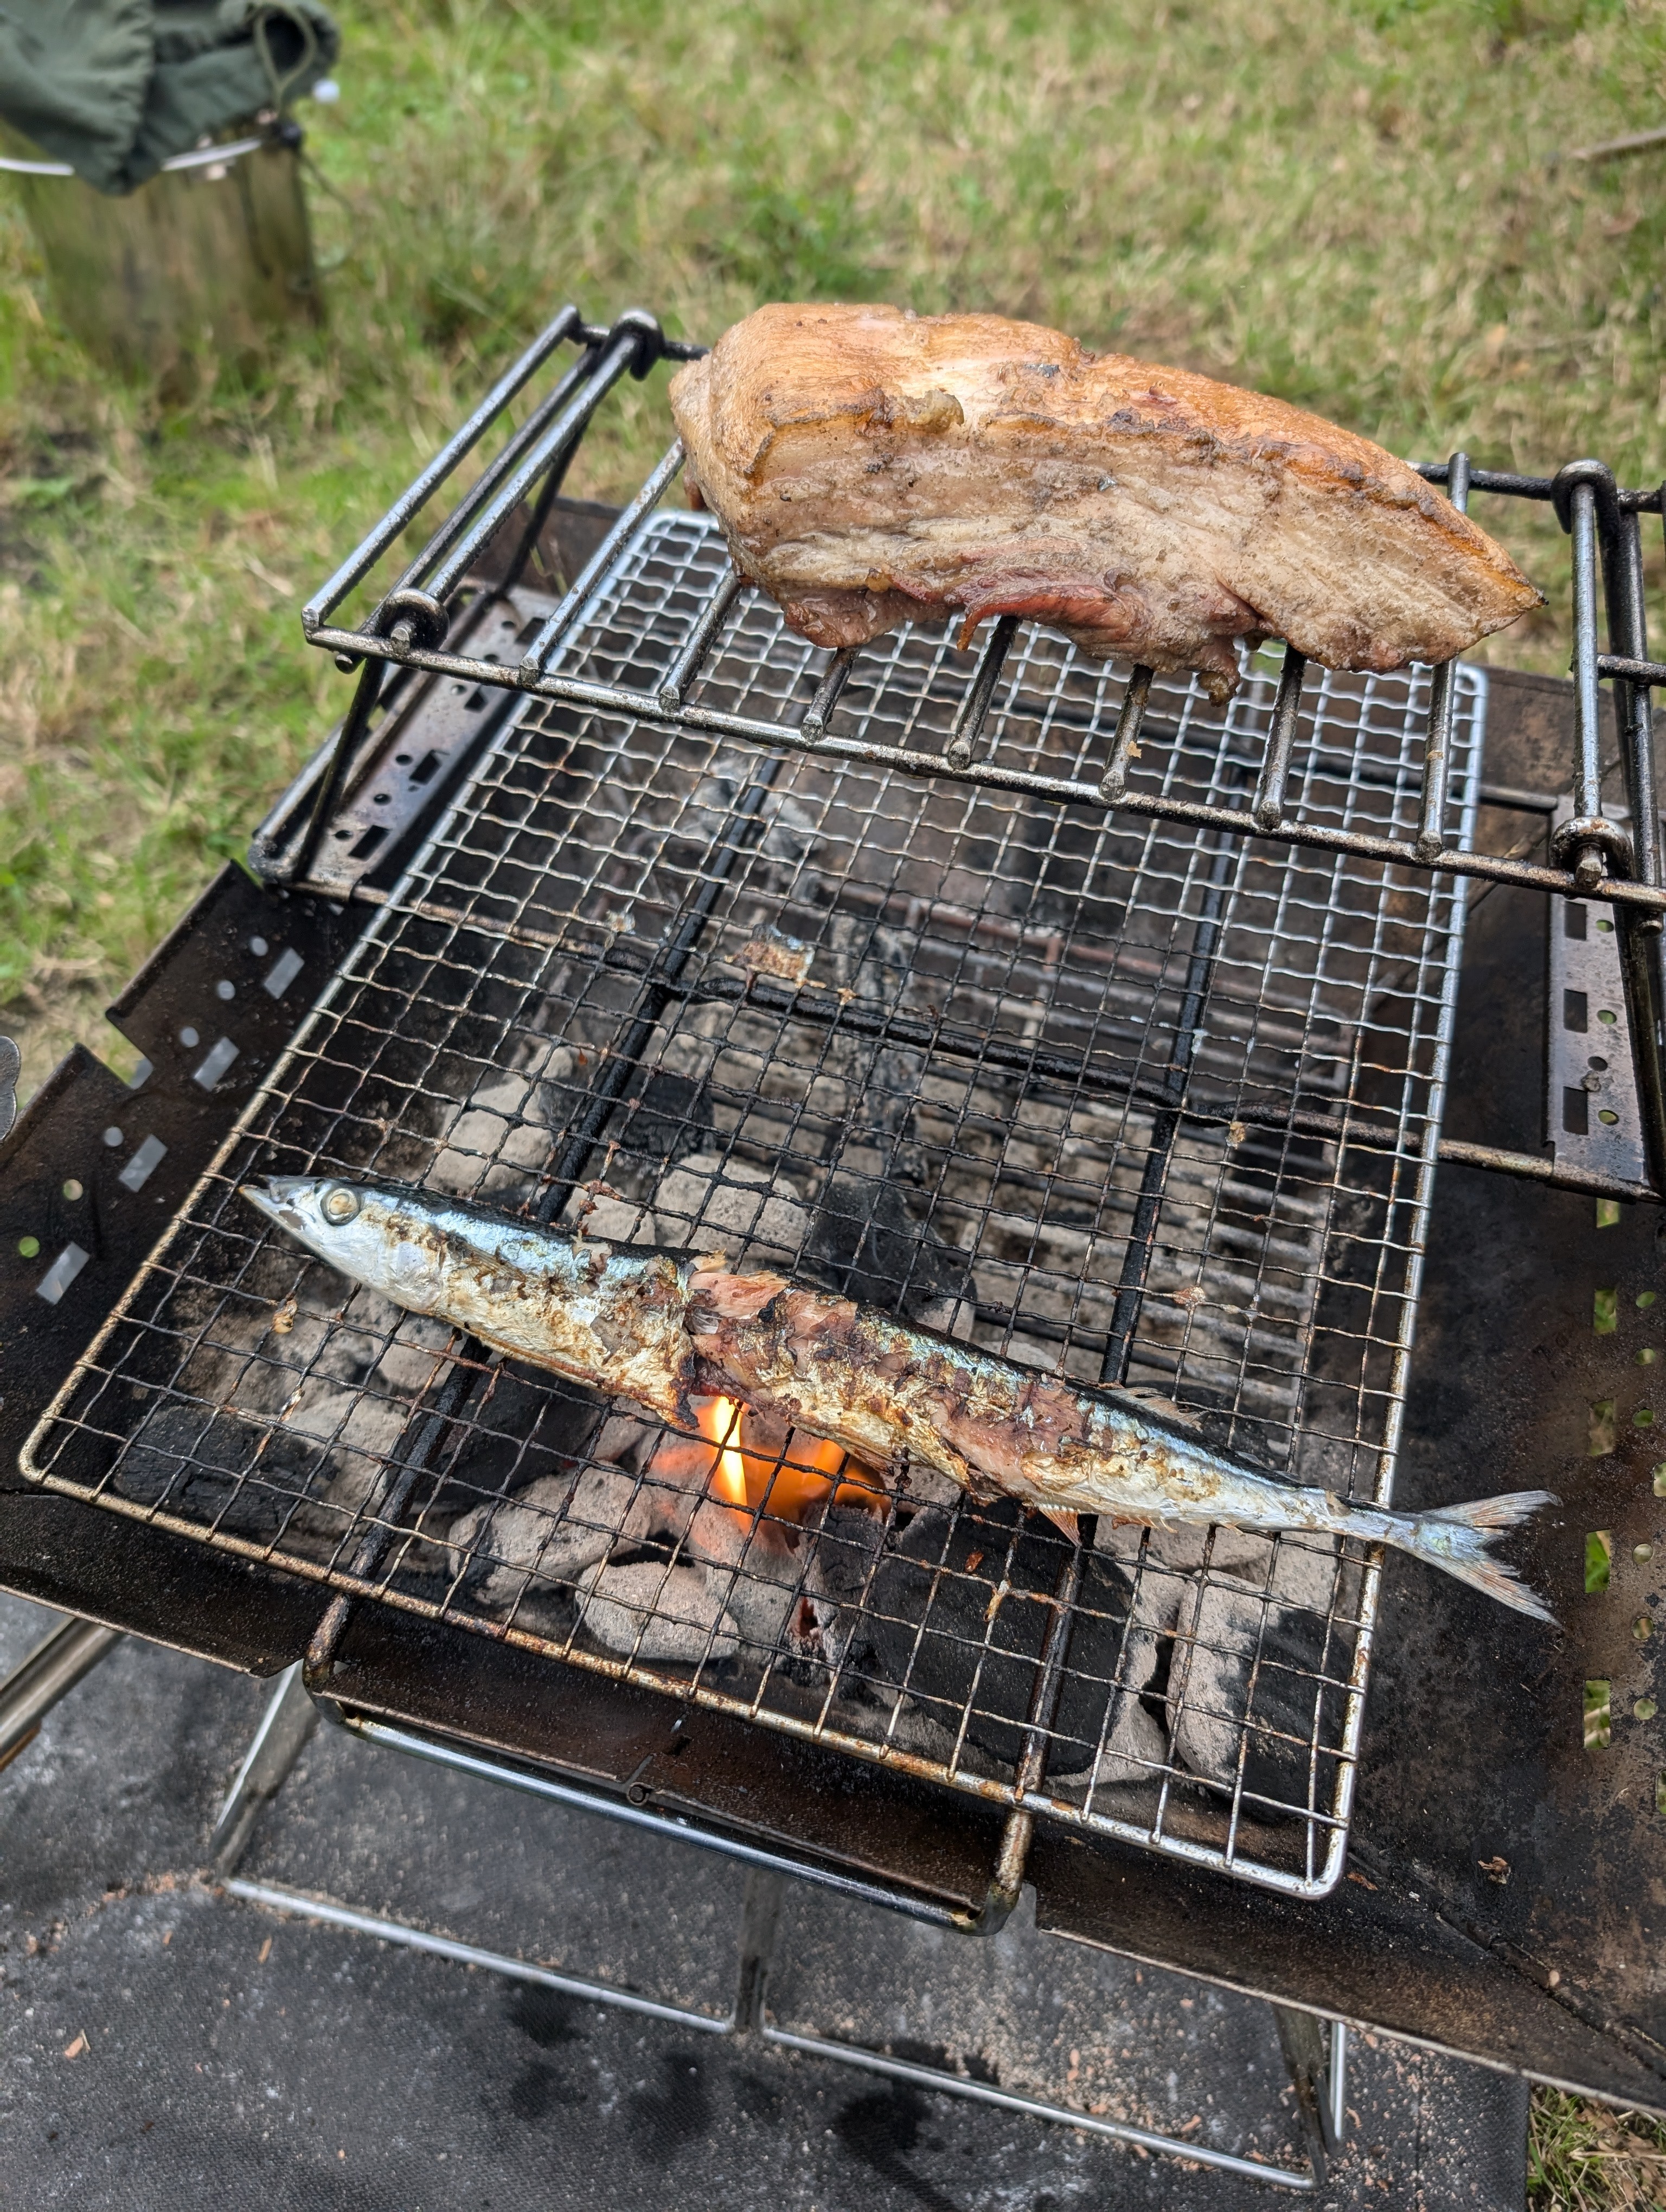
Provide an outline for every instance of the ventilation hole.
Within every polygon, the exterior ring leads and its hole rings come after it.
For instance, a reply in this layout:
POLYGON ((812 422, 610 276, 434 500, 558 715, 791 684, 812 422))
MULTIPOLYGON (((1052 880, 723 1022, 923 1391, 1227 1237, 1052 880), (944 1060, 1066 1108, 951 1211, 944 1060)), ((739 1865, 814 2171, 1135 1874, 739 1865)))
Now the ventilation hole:
POLYGON ((1652 1408, 1645 1406, 1638 1407, 1632 1418, 1633 1426, 1639 1428, 1649 1428, 1654 1425, 1655 1416, 1652 1408))
POLYGON ((338 829, 332 833, 334 839, 337 841, 344 841, 351 835, 350 831, 346 829, 338 829))
POLYGON ((1610 1581, 1612 1554, 1612 1537, 1609 1529, 1588 1531, 1584 1541, 1584 1589, 1587 1595, 1607 1592, 1610 1581))
POLYGON ((178 1034, 179 1043, 187 1049, 195 1048, 199 1041, 199 1035, 195 1027, 188 1025, 181 1028, 178 1034))
POLYGON ((1651 1484, 1653 1493, 1658 1497, 1666 1497, 1666 1462, 1656 1465, 1651 1471, 1651 1484))
POLYGON ((1608 1747, 1611 1739, 1611 1682, 1608 1680, 1586 1680, 1584 1686, 1583 1711, 1583 1738, 1584 1748, 1589 1752, 1608 1747))
POLYGON ((1656 1808, 1657 1814, 1666 1815, 1666 1773, 1657 1777, 1656 1787, 1656 1808))
POLYGON ((1660 1356, 1658 1347, 1645 1346, 1639 1349, 1636 1354, 1636 1364, 1648 1366, 1657 1363, 1660 1356))
POLYGON ((83 1187, 81 1182, 75 1178, 70 1178, 62 1185, 62 1194, 65 1200, 72 1202, 79 1200, 83 1196, 83 1187))
POLYGON ((1590 1096, 1582 1087, 1570 1086, 1564 1089, 1562 1112, 1562 1129, 1564 1133, 1578 1136, 1586 1136, 1589 1133, 1590 1096))
POLYGON ((1598 919, 1596 926, 1598 932, 1602 933, 1612 933, 1614 927, 1612 921, 1608 919, 1598 919))
POLYGON ((1569 902, 1564 908, 1565 938, 1583 942, 1587 937, 1587 908, 1578 902, 1569 902))
POLYGON ((1606 1008, 1600 1008, 1597 1013, 1597 1022, 1606 1026, 1613 1026, 1617 1024, 1618 1015, 1612 1010, 1606 1008))
POLYGON ((1589 1028, 1588 997, 1585 993, 1571 989, 1564 989, 1563 1018, 1565 1030, 1584 1035, 1589 1028))
POLYGON ((1598 1198, 1596 1201, 1596 1226, 1599 1229, 1618 1225, 1621 1217, 1620 1201, 1608 1198, 1598 1198))
POLYGON ((413 756, 407 752, 400 752, 394 757, 395 764, 402 767, 410 765, 413 756))
POLYGON ((1641 1613, 1634 1619, 1632 1626, 1633 1639, 1640 1644, 1647 1642, 1652 1632, 1652 1619, 1646 1613, 1641 1613))
POLYGON ((103 1133, 102 1140, 106 1146, 113 1149, 118 1148, 124 1143, 124 1133, 120 1128, 112 1125, 106 1128, 103 1133))
POLYGON ((483 709, 488 699, 488 694, 483 687, 477 686, 462 703, 465 712, 477 713, 483 709))
POLYGON ((1633 1716, 1639 1721, 1645 1722, 1653 1718, 1658 1711, 1657 1701, 1652 1697, 1644 1696, 1635 1700, 1633 1709, 1633 1716))
POLYGON ((422 787, 433 779, 441 764, 441 755, 436 750, 429 750, 410 771, 408 780, 412 787, 422 787))
POLYGON ((1618 1297, 1617 1290, 1597 1288, 1594 1293, 1593 1327, 1596 1334, 1603 1334, 1614 1333, 1617 1326, 1617 1313, 1618 1297))
POLYGON ((386 806, 391 803, 391 795, 386 793, 374 793, 372 804, 380 806, 386 806))
POLYGON ((1615 1111, 1607 1109, 1600 1109, 1598 1114, 1598 1121, 1604 1125, 1610 1127, 1616 1125, 1619 1118, 1615 1111))
POLYGON ((235 998, 235 986, 228 980, 222 979, 216 984, 216 996, 222 1001, 228 1002, 235 998))
POLYGON ((1595 1457, 1610 1455, 1615 1449, 1616 1428, 1616 1401, 1612 1398, 1591 1403, 1588 1425, 1588 1455, 1595 1457))
POLYGON ((257 957, 264 957, 269 946, 264 937, 256 936, 248 940, 248 951, 257 957))
POLYGON ((32 1235, 26 1235, 18 1240, 17 1249, 21 1256, 27 1260, 31 1260, 38 1256, 41 1249, 39 1238, 32 1235))
POLYGON ((386 841, 388 831, 382 825, 375 825, 368 830, 350 849, 349 857, 355 860, 367 860, 386 841))
POLYGON ((1635 1304, 1640 1310, 1648 1310, 1657 1302, 1657 1293, 1652 1291, 1645 1291, 1636 1295, 1635 1304))

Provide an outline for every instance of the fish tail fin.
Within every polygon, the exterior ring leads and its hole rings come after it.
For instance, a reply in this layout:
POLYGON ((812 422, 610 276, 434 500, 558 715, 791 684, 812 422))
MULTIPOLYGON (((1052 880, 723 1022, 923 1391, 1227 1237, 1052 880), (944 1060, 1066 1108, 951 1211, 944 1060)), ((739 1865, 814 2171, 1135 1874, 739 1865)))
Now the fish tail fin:
POLYGON ((1541 1508, 1560 1503, 1553 1493, 1537 1491, 1510 1493, 1408 1517, 1406 1536, 1395 1539, 1415 1555, 1501 1603, 1555 1626, 1555 1616, 1508 1563, 1493 1556, 1492 1547, 1500 1533, 1520 1524, 1541 1508))

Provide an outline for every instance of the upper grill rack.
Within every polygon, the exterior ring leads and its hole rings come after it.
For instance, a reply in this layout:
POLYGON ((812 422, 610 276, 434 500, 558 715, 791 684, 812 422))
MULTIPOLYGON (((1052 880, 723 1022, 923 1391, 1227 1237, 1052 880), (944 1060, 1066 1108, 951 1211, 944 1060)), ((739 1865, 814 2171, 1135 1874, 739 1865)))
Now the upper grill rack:
MULTIPOLYGON (((1286 651, 1280 692, 1252 786, 1201 799, 1174 793, 1137 769, 1150 690, 1149 671, 1133 669, 1104 726, 1104 749, 1065 777, 989 751, 984 726, 1024 633, 1012 617, 997 622, 975 666, 946 672, 958 700, 931 748, 842 728, 862 674, 886 643, 807 660, 798 689, 757 714, 714 704, 708 664, 742 586, 733 574, 719 575, 677 659, 650 684, 597 680, 570 651, 583 615, 679 474, 683 453, 675 442, 556 607, 530 635, 518 667, 444 650, 464 579, 501 531, 520 533, 514 574, 532 548, 588 422, 619 380, 704 349, 666 337, 654 317, 635 310, 604 331, 568 306, 544 331, 302 612, 307 636, 363 673, 328 771, 318 780, 307 828, 285 852, 259 856, 271 881, 302 881, 392 663, 634 716, 669 727, 1023 793, 1058 803, 1191 824, 1195 828, 1611 902, 1614 915, 1649 1185, 1631 1184, 1487 1146, 1461 1148, 1473 1164, 1628 1196, 1666 1194, 1666 1080, 1661 1052, 1666 1000, 1666 884, 1651 745, 1651 687, 1666 684, 1666 665, 1648 660, 1639 516, 1663 513, 1662 492, 1622 489, 1601 462, 1575 460, 1550 479, 1472 469, 1464 453, 1421 470, 1464 507, 1472 492, 1551 502, 1570 538, 1576 728, 1569 769, 1573 814, 1553 831, 1551 866, 1481 851, 1450 832, 1453 672, 1437 669, 1427 690, 1416 817, 1394 835, 1318 818, 1289 787, 1290 754, 1307 673, 1299 656, 1286 651), (343 628, 333 617, 467 457, 568 343, 580 351, 357 627, 343 628), (1611 682, 1628 819, 1618 821, 1603 805, 1600 684, 1611 682), (1596 603, 1601 574, 1609 651, 1601 650, 1596 603)), ((1489 794, 1548 814, 1555 794, 1489 794)))

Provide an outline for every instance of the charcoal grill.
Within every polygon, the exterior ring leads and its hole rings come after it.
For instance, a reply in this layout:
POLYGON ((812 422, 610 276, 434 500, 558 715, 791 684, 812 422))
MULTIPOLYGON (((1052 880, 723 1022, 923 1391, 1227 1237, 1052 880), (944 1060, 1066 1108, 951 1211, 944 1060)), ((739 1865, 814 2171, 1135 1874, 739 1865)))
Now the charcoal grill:
MULTIPOLYGON (((1662 504, 1584 462, 1547 481, 1432 465, 1448 490, 1553 501, 1571 538, 1576 658, 1566 749, 1539 788, 1483 773, 1493 693, 1531 694, 1472 666, 1341 678, 1263 651, 1225 710, 1184 682, 1087 662, 1059 638, 1003 620, 976 655, 920 625, 830 658, 736 579, 711 520, 664 506, 682 461, 675 445, 617 518, 558 499, 579 437, 619 379, 681 354, 646 316, 595 329, 560 316, 306 611, 307 634, 359 678, 344 726, 255 838, 259 888, 224 878, 116 1010, 151 1062, 136 1093, 70 1062, 104 1153, 98 1233, 76 1234, 88 1173, 60 1183, 9 1340, 27 1362, 21 1493, 104 1562, 165 1557, 192 1613, 233 1589, 242 1629, 186 1638, 274 1667, 306 1648, 308 1686, 373 1726, 390 1717, 745 1828, 922 1912, 995 1926, 1027 1878, 1077 1901, 1055 1924, 1108 1941, 1104 1882, 1161 1921, 1159 1899, 1195 1895, 1191 1961, 1415 2033, 1393 2004, 1322 1997, 1303 1975, 1229 1957, 1258 1911, 1321 1915, 1334 1954, 1378 1880, 1337 1895, 1368 1747, 1364 1695, 1384 1586, 1373 1547, 1086 1529, 1082 1544, 911 1477, 787 1510, 803 1440, 755 1441, 744 1496, 712 1438, 676 1438, 369 1298, 263 1231, 235 1192, 251 1174, 342 1170, 477 1196, 574 1233, 764 1255, 1027 1363, 1170 1398, 1232 1451, 1375 1504, 1395 1485, 1437 1164, 1534 1209, 1654 1198, 1666 1163, 1660 1056, 1662 883, 1638 519, 1662 504), (1469 881, 1488 887, 1487 915, 1554 912, 1547 1150, 1443 1133, 1469 881), (356 627, 338 611, 489 433, 497 453, 356 627), (1599 573, 1613 652, 1597 651, 1599 573)), ((1497 1991, 1433 2039, 1582 2081, 1653 2067, 1648 2034, 1584 2016, 1545 1970, 1530 2027, 1497 1991), (1546 2060, 1573 2022, 1602 2051, 1546 2060)), ((1406 1570, 1444 1676, 1477 1634, 1514 1653, 1534 1634, 1406 1570)), ((124 1623, 180 1636, 179 1602, 128 1595, 124 1623)), ((1446 1496, 1482 1487, 1473 1458, 1444 1472, 1446 1496)), ((1507 1980, 1517 1963, 1445 1915, 1507 1980)), ((44 1144, 52 1097, 8 1146, 44 1144)))

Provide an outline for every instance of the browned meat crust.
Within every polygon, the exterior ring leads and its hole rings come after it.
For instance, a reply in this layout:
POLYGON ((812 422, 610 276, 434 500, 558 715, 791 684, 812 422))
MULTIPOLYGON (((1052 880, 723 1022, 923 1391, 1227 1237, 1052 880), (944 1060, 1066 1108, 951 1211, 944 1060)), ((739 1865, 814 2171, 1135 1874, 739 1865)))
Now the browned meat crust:
POLYGON ((718 516, 737 563, 778 600, 792 629, 824 647, 859 644, 916 616, 958 611, 969 629, 987 615, 1013 613, 1059 628, 1089 653, 1199 675, 1217 699, 1237 685, 1234 639, 1278 636, 1328 667, 1382 672, 1450 658, 1543 601, 1501 549, 1407 465, 1371 443, 1282 402, 1119 356, 1094 356, 1060 332, 994 316, 911 317, 893 307, 774 305, 758 309, 672 380, 671 403, 690 458, 690 494, 718 516))

